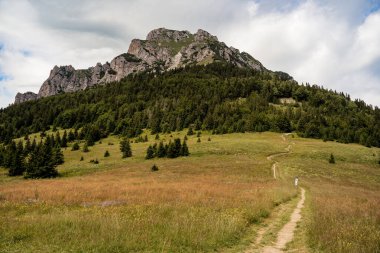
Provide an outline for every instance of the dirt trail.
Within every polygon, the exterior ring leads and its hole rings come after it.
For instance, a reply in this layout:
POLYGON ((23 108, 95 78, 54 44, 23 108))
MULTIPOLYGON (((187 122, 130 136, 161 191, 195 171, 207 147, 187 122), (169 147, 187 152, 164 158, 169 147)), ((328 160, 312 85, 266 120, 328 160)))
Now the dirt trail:
POLYGON ((277 236, 277 240, 274 246, 267 246, 263 248, 262 252, 265 253, 274 253, 283 252, 284 247, 285 249, 286 244, 292 241, 294 236, 294 232, 296 228, 297 224, 301 219, 301 209, 303 208, 305 199, 305 191, 302 187, 301 190, 301 198, 298 203, 291 216, 291 218, 289 222, 285 224, 279 232, 277 236))
MULTIPOLYGON (((262 239, 265 234, 269 231, 273 224, 269 224, 269 226, 265 227, 258 231, 256 241, 255 240, 256 249, 249 249, 245 252, 254 252, 275 253, 282 252, 285 248, 287 243, 291 242, 293 240, 294 234, 297 224, 301 219, 301 210, 303 207, 305 199, 305 190, 301 187, 301 198, 298 202, 290 217, 290 221, 284 225, 278 233, 276 242, 272 245, 265 246, 260 249, 257 249, 257 246, 260 245, 262 239)), ((289 145, 285 148, 286 152, 282 152, 271 155, 267 157, 268 160, 273 161, 272 167, 273 175, 274 179, 277 179, 276 170, 278 163, 279 162, 272 160, 276 157, 286 155, 290 153, 293 146, 289 145)), ((286 141, 285 134, 281 136, 284 142, 286 141)), ((276 216, 281 216, 281 208, 278 215, 276 216)))

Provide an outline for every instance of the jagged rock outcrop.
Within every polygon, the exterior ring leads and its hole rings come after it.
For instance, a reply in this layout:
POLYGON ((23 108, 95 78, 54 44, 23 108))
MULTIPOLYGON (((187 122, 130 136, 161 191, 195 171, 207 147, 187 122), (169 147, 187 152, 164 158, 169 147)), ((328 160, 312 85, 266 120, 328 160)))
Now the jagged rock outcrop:
POLYGON ((31 92, 27 92, 25 93, 17 93, 15 99, 15 104, 23 103, 24 102, 37 99, 38 94, 31 92))
POLYGON ((119 81, 130 74, 145 71, 160 72, 186 66, 192 64, 204 65, 217 61, 225 61, 240 67, 246 67, 261 71, 265 69, 261 63, 248 54, 232 47, 228 47, 225 43, 219 41, 217 37, 212 35, 206 31, 199 29, 194 35, 187 31, 179 31, 160 28, 149 32, 145 40, 136 39, 132 40, 127 53, 117 56, 109 63, 101 64, 99 63, 93 68, 75 70, 72 66, 56 66, 52 69, 48 78, 42 85, 37 96, 18 94, 15 103, 18 103, 39 98, 67 92, 73 92, 91 87, 96 85, 119 81))

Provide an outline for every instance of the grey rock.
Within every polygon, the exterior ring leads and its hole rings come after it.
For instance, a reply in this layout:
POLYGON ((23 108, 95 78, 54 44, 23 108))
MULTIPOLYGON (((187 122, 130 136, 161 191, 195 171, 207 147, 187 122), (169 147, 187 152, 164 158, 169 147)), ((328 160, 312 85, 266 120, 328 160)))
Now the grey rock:
POLYGON ((22 103, 27 101, 36 100, 38 95, 32 92, 28 92, 24 93, 17 93, 15 99, 15 104, 17 104, 22 103))
POLYGON ((228 47, 225 43, 219 42, 217 37, 212 35, 206 31, 199 29, 194 35, 187 31, 179 31, 162 28, 158 28, 149 32, 145 40, 133 39, 130 45, 127 53, 117 56, 109 63, 102 64, 98 63, 93 67, 86 69, 75 69, 71 65, 58 67, 57 65, 52 69, 48 78, 42 85, 38 94, 17 94, 15 103, 19 103, 33 99, 55 95, 60 93, 73 92, 89 88, 98 85, 119 81, 130 74, 137 73, 144 71, 153 72, 161 72, 190 65, 204 65, 219 61, 231 63, 239 67, 245 67, 261 71, 266 70, 262 64, 247 53, 244 52, 240 53, 239 50, 232 47, 228 47))

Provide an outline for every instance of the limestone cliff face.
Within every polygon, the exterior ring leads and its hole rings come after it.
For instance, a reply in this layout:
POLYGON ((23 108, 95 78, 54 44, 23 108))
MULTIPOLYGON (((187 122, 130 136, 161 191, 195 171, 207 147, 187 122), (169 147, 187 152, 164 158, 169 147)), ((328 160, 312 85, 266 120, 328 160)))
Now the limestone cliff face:
POLYGON ((22 103, 28 101, 37 99, 37 97, 38 95, 32 92, 28 92, 24 93, 17 93, 15 99, 15 104, 22 103))
POLYGON ((76 70, 71 66, 56 66, 52 69, 48 78, 42 85, 38 95, 24 94, 18 94, 14 103, 19 103, 30 100, 55 95, 60 93, 73 92, 97 85, 118 81, 130 74, 146 71, 153 72, 160 72, 195 64, 204 65, 219 61, 229 62, 239 67, 247 67, 260 71, 265 70, 262 64, 247 53, 238 50, 232 47, 227 47, 225 43, 219 41, 217 37, 212 35, 206 31, 199 29, 194 35, 187 31, 179 31, 160 28, 149 32, 145 40, 136 39, 132 40, 127 53, 117 56, 109 63, 101 64, 99 63, 94 67, 76 70))

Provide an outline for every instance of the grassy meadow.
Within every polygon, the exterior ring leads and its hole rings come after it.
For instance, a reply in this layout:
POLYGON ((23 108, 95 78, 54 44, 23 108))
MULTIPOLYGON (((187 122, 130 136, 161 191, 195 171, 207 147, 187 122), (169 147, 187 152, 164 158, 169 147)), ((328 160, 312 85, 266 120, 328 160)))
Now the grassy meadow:
MULTIPOLYGON (((284 203, 293 203, 298 193, 291 184, 295 175, 299 175, 301 184, 307 191, 302 223, 296 231, 296 240, 289 244, 289 249, 302 249, 306 252, 380 252, 380 180, 379 149, 288 136, 285 140, 277 133, 256 133, 213 135, 203 131, 200 144, 195 135, 189 136, 188 143, 191 155, 174 159, 160 158, 145 160, 146 148, 155 142, 154 136, 148 134, 149 141, 145 143, 132 143, 133 158, 122 159, 117 136, 103 139, 90 148, 90 152, 74 151, 69 147, 64 150, 65 163, 58 167, 61 176, 55 179, 41 180, 28 180, 6 177, 6 170, 0 169, 0 252, 203 252, 222 251, 244 244, 248 234, 253 237, 262 224, 271 217, 271 212, 284 203), (283 151, 291 143, 291 154, 275 158, 278 163, 278 180, 273 179, 270 162, 266 156, 283 151), (337 164, 328 164, 328 158, 333 152, 337 164), (150 169, 154 163, 160 170, 153 173, 150 169), (94 159, 99 159, 99 164, 89 163, 94 159), (110 157, 103 157, 106 150, 110 152, 110 157)), ((172 138, 183 137, 186 131, 159 136, 166 143, 172 138)))

